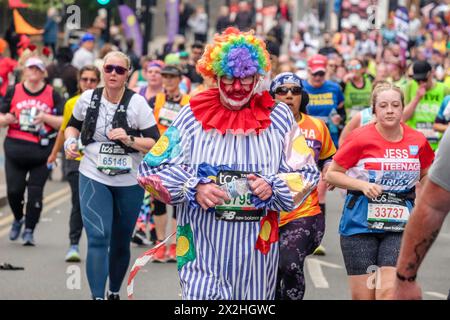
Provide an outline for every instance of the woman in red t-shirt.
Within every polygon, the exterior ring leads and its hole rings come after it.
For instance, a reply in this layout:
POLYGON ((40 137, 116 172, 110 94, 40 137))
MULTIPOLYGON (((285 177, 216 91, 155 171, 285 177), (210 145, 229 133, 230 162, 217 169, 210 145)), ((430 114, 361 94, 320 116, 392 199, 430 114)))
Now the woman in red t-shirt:
POLYGON ((43 205, 43 190, 49 174, 47 159, 51 152, 58 129, 61 125, 64 102, 57 92, 50 85, 46 84, 45 79, 47 72, 43 61, 37 57, 30 57, 25 61, 24 81, 9 88, 0 107, 0 127, 9 127, 4 143, 5 159, 5 169, 8 201, 15 218, 13 222, 9 236, 11 241, 17 240, 20 236, 23 224, 26 224, 22 236, 25 245, 34 246, 34 230, 39 220, 43 205), (27 193, 26 205, 24 205, 24 199, 25 189, 27 193))
MULTIPOLYGON (((392 297, 392 287, 396 274, 396 265, 404 228, 414 205, 415 187, 426 174, 434 158, 434 154, 424 135, 406 126, 402 121, 404 103, 402 91, 397 87, 385 81, 375 86, 372 96, 372 107, 376 122, 357 129, 350 134, 336 154, 326 176, 326 181, 335 186, 348 190, 339 229, 341 237, 341 247, 346 267, 353 299, 388 299, 392 297), (376 279, 373 287, 367 285, 376 279)), ((405 278, 397 276, 401 280, 405 278)))

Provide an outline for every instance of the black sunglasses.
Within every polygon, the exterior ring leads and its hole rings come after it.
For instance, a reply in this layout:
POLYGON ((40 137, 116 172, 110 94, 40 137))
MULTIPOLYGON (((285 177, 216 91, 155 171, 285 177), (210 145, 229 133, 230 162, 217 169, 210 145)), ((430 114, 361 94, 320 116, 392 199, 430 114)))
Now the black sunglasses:
POLYGON ((289 91, 293 94, 291 95, 297 96, 301 94, 302 92, 302 88, 297 86, 295 87, 290 88, 286 87, 280 87, 275 90, 275 94, 283 96, 287 95, 289 91))
POLYGON ((114 69, 118 75, 123 75, 129 70, 126 68, 121 66, 115 65, 108 64, 110 65, 104 65, 104 71, 107 73, 112 73, 114 69))
POLYGON ((317 77, 324 77, 326 73, 323 71, 319 71, 317 72, 312 74, 312 76, 317 77))

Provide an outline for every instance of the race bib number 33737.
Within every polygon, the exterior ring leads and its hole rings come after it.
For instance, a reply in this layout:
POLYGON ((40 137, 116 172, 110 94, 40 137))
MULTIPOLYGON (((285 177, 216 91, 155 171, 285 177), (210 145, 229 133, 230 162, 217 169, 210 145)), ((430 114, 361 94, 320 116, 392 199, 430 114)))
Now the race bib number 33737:
POLYGON ((403 231, 410 216, 410 212, 405 199, 400 198, 399 196, 393 193, 384 193, 378 197, 373 199, 369 199, 368 206, 368 211, 367 215, 368 225, 369 229, 374 229, 397 232, 403 231))

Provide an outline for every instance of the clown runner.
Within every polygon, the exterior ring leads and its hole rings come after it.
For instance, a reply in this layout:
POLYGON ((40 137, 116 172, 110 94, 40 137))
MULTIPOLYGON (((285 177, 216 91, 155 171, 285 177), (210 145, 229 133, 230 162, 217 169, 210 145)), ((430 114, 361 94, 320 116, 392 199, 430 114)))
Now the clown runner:
POLYGON ((288 106, 282 103, 276 104, 268 92, 259 90, 260 83, 270 69, 270 60, 264 42, 254 36, 252 32, 241 32, 234 28, 229 28, 221 34, 216 35, 212 44, 207 45, 205 52, 197 67, 199 73, 214 80, 218 88, 207 89, 190 100, 190 104, 183 108, 171 126, 145 157, 139 168, 138 181, 152 196, 168 204, 177 206, 177 262, 183 299, 246 300, 259 300, 274 299, 278 261, 278 224, 280 210, 291 211, 299 206, 318 183, 319 173, 311 153, 288 106), (242 183, 236 188, 237 181, 242 183))

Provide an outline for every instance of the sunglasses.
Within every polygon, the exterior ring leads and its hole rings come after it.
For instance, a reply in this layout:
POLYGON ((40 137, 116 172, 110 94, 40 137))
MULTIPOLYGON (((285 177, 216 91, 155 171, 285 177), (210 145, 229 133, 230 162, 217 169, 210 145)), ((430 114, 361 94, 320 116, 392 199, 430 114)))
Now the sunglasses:
POLYGON ((98 79, 94 78, 84 78, 84 77, 80 79, 83 83, 84 82, 97 83, 98 81, 98 79))
POLYGON ((293 94, 291 95, 297 96, 301 94, 302 92, 302 88, 297 86, 295 87, 290 88, 286 87, 280 87, 275 90, 275 94, 278 95, 283 96, 287 95, 289 91, 293 94))
POLYGON ((104 67, 104 71, 107 73, 111 73, 115 70, 118 75, 123 75, 129 70, 126 68, 121 66, 115 65, 105 65, 104 67))
POLYGON ((353 66, 351 65, 350 65, 346 68, 350 71, 351 70, 359 70, 363 67, 359 64, 353 66))
POLYGON ((317 77, 324 77, 326 73, 322 71, 318 71, 320 72, 317 72, 313 74, 312 75, 312 76, 317 77))

